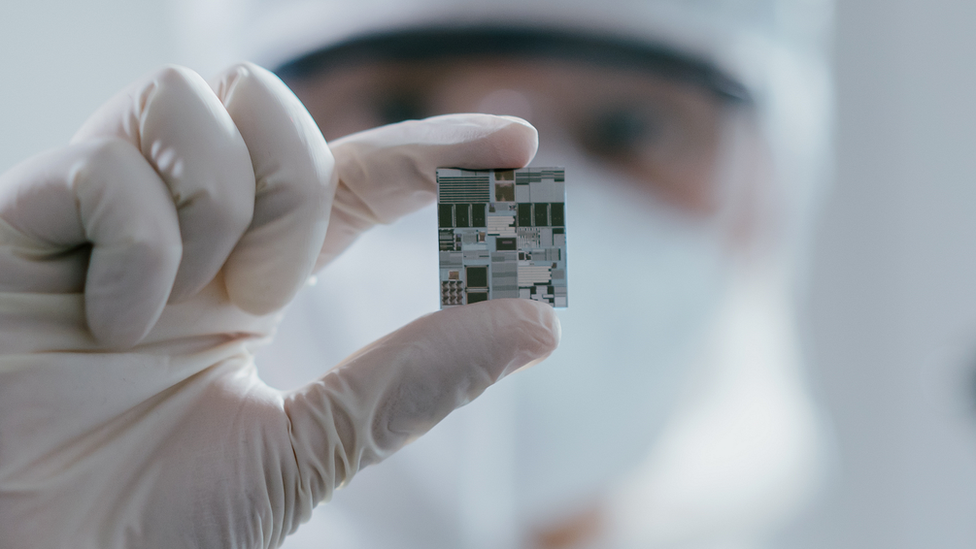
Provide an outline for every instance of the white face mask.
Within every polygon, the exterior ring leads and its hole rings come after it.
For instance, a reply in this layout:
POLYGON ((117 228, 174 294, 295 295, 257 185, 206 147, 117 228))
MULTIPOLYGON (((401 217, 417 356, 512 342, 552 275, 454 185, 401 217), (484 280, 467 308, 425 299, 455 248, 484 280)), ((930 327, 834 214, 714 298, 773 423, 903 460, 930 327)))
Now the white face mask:
MULTIPOLYGON (((515 540, 517 530, 562 514, 599 494, 644 457, 679 397, 691 358, 724 294, 730 269, 720 230, 656 203, 629 181, 580 160, 584 155, 549 145, 532 165, 566 167, 569 307, 558 311, 564 332, 560 347, 546 362, 506 380, 448 418, 441 432, 433 432, 393 458, 399 468, 441 462, 440 477, 451 460, 472 461, 459 467, 482 480, 460 480, 461 513, 484 525, 473 530, 515 540), (523 524, 507 538, 501 533, 504 516, 523 524), (498 516, 486 516, 486 510, 495 510, 498 516)), ((438 306, 436 209, 428 208, 392 226, 375 228, 320 274, 317 287, 307 288, 285 320, 273 346, 258 357, 301 366, 290 370, 263 367, 261 376, 274 386, 291 387, 307 381, 361 346, 438 306)))
POLYGON ((519 457, 516 484, 525 497, 520 498, 526 514, 552 513, 554 502, 568 502, 596 494, 623 471, 635 465, 644 455, 672 409, 686 378, 687 366, 722 298, 731 272, 723 235, 715 224, 687 216, 658 203, 621 176, 579 160, 584 156, 567 149, 541 152, 533 166, 566 166, 569 307, 559 312, 564 334, 559 349, 542 365, 517 376, 518 393, 519 457))

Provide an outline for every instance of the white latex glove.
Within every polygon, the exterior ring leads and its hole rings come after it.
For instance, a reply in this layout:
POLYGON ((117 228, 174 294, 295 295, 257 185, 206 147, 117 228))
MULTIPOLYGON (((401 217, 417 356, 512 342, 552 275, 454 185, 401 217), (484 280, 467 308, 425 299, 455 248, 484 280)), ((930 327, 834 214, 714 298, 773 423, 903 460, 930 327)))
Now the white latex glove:
POLYGON ((551 309, 526 300, 500 300, 447 310, 423 317, 358 352, 309 386, 283 394, 258 380, 249 347, 271 336, 282 309, 317 265, 325 264, 370 225, 392 220, 433 200, 436 166, 482 168, 524 166, 535 153, 535 129, 518 120, 482 115, 455 115, 388 126, 347 137, 328 146, 303 106, 277 78, 252 64, 228 70, 211 88, 191 70, 169 67, 126 90, 99 110, 66 148, 36 156, 0 177, 0 547, 5 549, 88 548, 274 548, 364 465, 380 461, 506 374, 548 355, 558 342, 558 323, 551 309))

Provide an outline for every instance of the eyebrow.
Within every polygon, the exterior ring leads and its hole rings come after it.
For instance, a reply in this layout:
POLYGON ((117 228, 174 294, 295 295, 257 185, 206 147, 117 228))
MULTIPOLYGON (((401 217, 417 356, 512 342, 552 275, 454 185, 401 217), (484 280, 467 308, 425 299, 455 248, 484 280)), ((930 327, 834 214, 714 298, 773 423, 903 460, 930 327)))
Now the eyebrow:
POLYGON ((419 28, 365 35, 311 52, 281 65, 273 71, 282 79, 301 79, 340 67, 372 62, 408 62, 439 61, 468 57, 515 57, 571 60, 590 64, 651 72, 670 79, 700 87, 721 99, 734 103, 751 104, 753 99, 746 87, 713 64, 660 43, 638 41, 607 34, 595 34, 591 31, 511 26, 481 26, 420 27, 419 28))

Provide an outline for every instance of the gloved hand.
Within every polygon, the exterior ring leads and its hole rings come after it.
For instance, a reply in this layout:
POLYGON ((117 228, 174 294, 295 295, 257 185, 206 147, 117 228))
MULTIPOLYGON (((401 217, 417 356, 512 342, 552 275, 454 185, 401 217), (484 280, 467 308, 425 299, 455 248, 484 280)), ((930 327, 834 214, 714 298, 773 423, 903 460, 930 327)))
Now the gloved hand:
POLYGON ((275 76, 247 63, 227 71, 211 88, 191 70, 170 67, 127 89, 94 114, 67 147, 32 158, 0 177, 0 546, 5 549, 90 548, 273 548, 310 516, 311 510, 364 466, 383 459, 510 372, 547 356, 558 342, 558 323, 551 309, 526 300, 499 300, 432 313, 373 343, 304 388, 284 393, 267 387, 257 377, 249 349, 271 336, 281 313, 315 267, 324 265, 370 225, 388 222, 433 200, 435 167, 522 167, 535 154, 535 129, 518 120, 482 115, 456 115, 386 126, 337 140, 329 148, 303 106, 275 76))

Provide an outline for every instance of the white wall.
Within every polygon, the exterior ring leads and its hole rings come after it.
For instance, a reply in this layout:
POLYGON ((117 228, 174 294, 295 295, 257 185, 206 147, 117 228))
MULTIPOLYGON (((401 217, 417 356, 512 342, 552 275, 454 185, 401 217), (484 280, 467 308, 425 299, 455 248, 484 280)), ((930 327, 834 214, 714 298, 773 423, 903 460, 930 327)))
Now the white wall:
POLYGON ((822 218, 815 258, 810 323, 816 380, 834 419, 841 460, 836 481, 820 506, 781 540, 781 547, 846 549, 881 548, 976 548, 976 31, 976 4, 970 0, 838 0, 835 60, 838 110, 836 187, 822 218))
POLYGON ((0 171, 4 171, 29 155, 65 144, 92 111, 126 84, 172 58, 173 47, 166 3, 141 0, 4 0, 0 5, 0 171))

